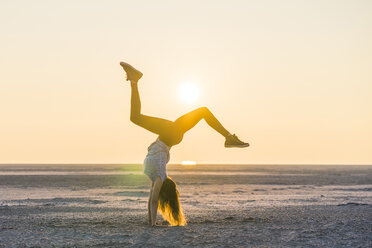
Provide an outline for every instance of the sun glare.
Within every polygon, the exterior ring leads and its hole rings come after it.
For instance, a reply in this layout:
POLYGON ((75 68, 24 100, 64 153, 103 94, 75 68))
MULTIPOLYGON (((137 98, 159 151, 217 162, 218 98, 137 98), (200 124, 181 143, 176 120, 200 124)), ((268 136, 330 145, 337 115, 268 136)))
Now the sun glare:
POLYGON ((190 104, 196 101, 199 95, 199 91, 197 87, 194 84, 190 83, 185 83, 181 85, 179 89, 179 95, 182 100, 183 101, 189 104, 190 104))
POLYGON ((196 165, 196 162, 194 161, 182 161, 182 165, 196 165))

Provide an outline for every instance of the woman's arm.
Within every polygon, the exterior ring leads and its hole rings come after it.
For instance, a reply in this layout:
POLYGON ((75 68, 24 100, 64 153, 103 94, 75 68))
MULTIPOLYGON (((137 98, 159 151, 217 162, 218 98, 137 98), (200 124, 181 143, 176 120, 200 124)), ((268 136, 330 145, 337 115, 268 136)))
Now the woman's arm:
POLYGON ((152 189, 151 199, 149 203, 150 209, 149 208, 150 212, 151 225, 155 227, 157 214, 158 207, 159 195, 162 184, 160 177, 157 177, 157 178, 154 183, 154 185, 152 189))
POLYGON ((153 187, 153 185, 152 185, 149 196, 148 205, 148 217, 149 219, 148 222, 150 226, 152 224, 151 219, 151 205, 150 205, 152 197, 153 187))

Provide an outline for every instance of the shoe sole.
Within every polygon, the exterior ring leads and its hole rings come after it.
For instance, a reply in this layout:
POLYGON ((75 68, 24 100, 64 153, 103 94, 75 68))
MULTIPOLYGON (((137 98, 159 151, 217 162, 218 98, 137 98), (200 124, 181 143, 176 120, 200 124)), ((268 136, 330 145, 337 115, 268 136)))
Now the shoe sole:
MULTIPOLYGON (((120 62, 120 64, 123 68, 127 74, 128 76, 128 73, 126 69, 124 68, 126 67, 138 74, 139 74, 138 81, 141 77, 142 79, 143 73, 138 70, 131 65, 127 63, 123 62, 120 62)), ((131 79, 127 79, 128 82, 131 79)))
POLYGON ((242 148, 249 147, 249 144, 245 144, 243 145, 225 145, 226 148, 234 148, 234 147, 238 148, 242 148))

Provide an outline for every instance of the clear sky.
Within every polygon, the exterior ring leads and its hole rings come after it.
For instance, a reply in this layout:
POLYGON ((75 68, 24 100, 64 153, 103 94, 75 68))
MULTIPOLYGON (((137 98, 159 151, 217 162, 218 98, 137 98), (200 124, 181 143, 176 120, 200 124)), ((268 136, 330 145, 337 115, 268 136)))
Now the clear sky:
POLYGON ((183 142, 171 149, 171 162, 176 163, 185 160, 209 163, 313 163, 372 164, 372 0, 345 1, 301 0, 285 1, 206 1, 92 1, 24 1, 10 0, 0 2, 0 163, 142 163, 148 146, 157 137, 129 122, 130 87, 119 64, 121 60, 129 62, 144 73, 140 86, 143 113, 173 120, 199 106, 208 106, 227 129, 252 145, 246 149, 227 149, 223 147, 224 138, 209 128, 204 120, 186 135, 183 142), (200 90, 199 99, 188 105, 178 96, 178 89, 184 82, 191 82, 200 90))

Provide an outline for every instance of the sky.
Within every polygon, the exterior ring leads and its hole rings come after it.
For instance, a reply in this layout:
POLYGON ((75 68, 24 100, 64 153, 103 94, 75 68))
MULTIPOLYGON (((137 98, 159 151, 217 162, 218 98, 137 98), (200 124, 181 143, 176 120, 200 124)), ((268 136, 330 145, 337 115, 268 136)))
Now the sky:
POLYGON ((210 1, 143 1, 83 1, 29 1, 11 0, 0 2, 0 163, 142 163, 148 147, 157 136, 129 122, 130 98, 130 87, 118 62, 126 61, 145 73, 139 84, 143 113, 172 120, 198 107, 207 106, 228 130, 252 145, 248 149, 224 149, 224 138, 202 121, 186 134, 182 143, 171 148, 171 164, 189 160, 202 163, 292 164, 372 164, 372 1, 316 0, 210 1), (192 103, 185 103, 177 92, 183 83, 193 83, 199 90, 199 98, 192 103))

